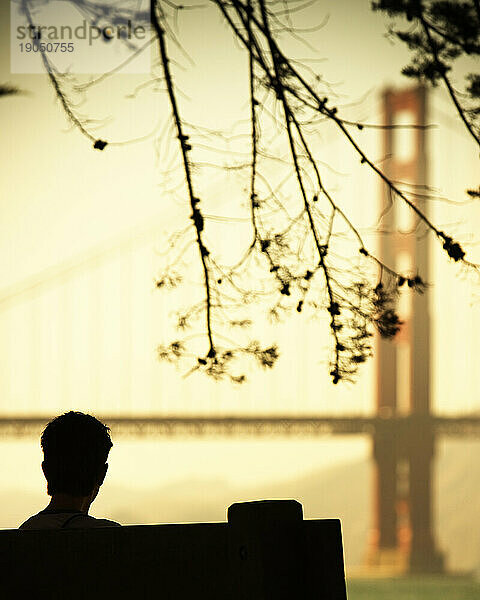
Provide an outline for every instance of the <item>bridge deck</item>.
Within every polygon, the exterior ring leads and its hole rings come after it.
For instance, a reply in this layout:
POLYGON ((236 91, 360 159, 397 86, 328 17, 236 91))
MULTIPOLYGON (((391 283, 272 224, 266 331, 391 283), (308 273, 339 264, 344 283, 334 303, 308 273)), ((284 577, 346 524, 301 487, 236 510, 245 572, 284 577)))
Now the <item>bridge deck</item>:
MULTIPOLYGON (((227 436, 298 436, 372 434, 379 428, 390 428, 398 433, 409 428, 415 422, 431 422, 435 434, 451 436, 480 436, 480 416, 467 415, 451 417, 429 416, 424 417, 416 416, 373 417, 363 416, 326 416, 308 415, 302 416, 280 415, 246 416, 229 415, 219 416, 194 415, 184 416, 103 416, 96 415, 104 422, 110 426, 114 435, 138 437, 187 435, 198 436, 214 435, 227 436)), ((38 416, 16 416, 0 417, 0 433, 2 437, 36 437, 52 417, 38 416)))

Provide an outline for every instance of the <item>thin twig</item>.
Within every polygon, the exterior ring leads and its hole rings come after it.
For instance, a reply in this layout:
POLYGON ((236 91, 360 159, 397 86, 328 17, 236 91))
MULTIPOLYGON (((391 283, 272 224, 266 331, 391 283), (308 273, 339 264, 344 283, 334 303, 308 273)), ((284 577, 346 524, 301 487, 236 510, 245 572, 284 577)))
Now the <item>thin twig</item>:
POLYGON ((212 333, 211 318, 211 294, 209 276, 209 270, 207 264, 208 251, 205 246, 202 239, 203 222, 203 218, 197 205, 199 201, 195 196, 194 191, 190 164, 187 153, 192 147, 187 143, 188 138, 184 133, 175 95, 172 79, 169 66, 169 61, 165 41, 165 33, 159 22, 156 12, 157 0, 151 0, 151 18, 153 26, 158 38, 160 54, 166 83, 181 150, 182 158, 192 213, 191 217, 194 223, 198 248, 203 269, 206 294, 206 321, 209 344, 209 349, 207 356, 211 358, 215 358, 215 350, 212 333))

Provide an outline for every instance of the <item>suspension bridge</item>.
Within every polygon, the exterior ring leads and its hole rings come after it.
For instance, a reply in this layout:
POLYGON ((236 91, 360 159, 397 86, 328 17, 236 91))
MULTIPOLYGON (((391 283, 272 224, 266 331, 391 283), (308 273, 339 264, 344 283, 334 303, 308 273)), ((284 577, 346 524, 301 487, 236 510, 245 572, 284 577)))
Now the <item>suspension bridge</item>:
MULTIPOLYGON (((160 390, 168 389, 170 382, 161 379, 153 355, 164 317, 170 309, 167 300, 156 295, 153 282, 157 257, 150 251, 158 236, 159 223, 151 223, 14 285, 0 294, 0 318, 1 346, 0 387, 4 402, 0 419, 1 437, 36 437, 53 415, 62 412, 60 399, 68 399, 68 405, 102 406, 102 398, 115 398, 108 404, 116 409, 93 412, 110 426, 115 436, 238 435, 265 436, 366 435, 371 437, 376 473, 374 516, 375 530, 367 560, 372 566, 391 562, 410 572, 441 572, 445 563, 436 546, 432 509, 433 499, 431 485, 435 441, 440 436, 480 436, 480 412, 448 416, 431 414, 429 346, 431 329, 427 295, 412 296, 401 317, 407 323, 395 344, 377 340, 375 414, 322 415, 305 409, 302 413, 264 411, 253 397, 253 410, 229 412, 223 408, 212 411, 181 409, 172 402, 142 403, 141 398, 161 398, 160 390), (48 398, 55 398, 57 403, 41 410, 48 398)), ((390 158, 386 168, 391 178, 424 183, 427 177, 426 129, 415 129, 414 152, 408 159, 395 152, 395 129, 384 130, 384 151, 390 158)), ((398 234, 382 238, 380 252, 385 261, 400 268, 402 260, 418 266, 428 279, 429 253, 424 237, 406 238, 398 234)), ((425 124, 426 98, 423 88, 385 92, 383 99, 385 124, 393 124, 400 113, 409 111, 411 123, 425 124)), ((395 211, 386 211, 384 225, 394 232, 403 216, 395 211)), ((389 198, 381 198, 385 208, 389 198)))

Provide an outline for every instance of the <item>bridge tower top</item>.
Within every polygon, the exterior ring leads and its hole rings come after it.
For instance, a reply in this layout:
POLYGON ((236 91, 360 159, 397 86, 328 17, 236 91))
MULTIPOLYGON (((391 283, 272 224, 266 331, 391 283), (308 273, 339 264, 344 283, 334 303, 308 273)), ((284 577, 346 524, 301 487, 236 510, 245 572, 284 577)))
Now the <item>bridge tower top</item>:
MULTIPOLYGON (((430 378, 430 325, 428 295, 415 293, 405 284, 400 293, 398 312, 404 324, 394 344, 379 339, 377 351, 378 361, 376 395, 378 413, 387 415, 417 413, 426 414, 430 412, 429 382, 430 378)), ((383 153, 386 158, 384 170, 389 178, 399 183, 400 187, 411 192, 427 184, 428 170, 426 148, 426 129, 427 99, 425 87, 415 87, 396 91, 388 88, 383 94, 383 119, 387 128, 383 130, 383 153), (408 124, 416 125, 411 129, 401 129, 394 126, 408 124)), ((425 282, 429 280, 429 246, 425 228, 413 211, 401 198, 393 198, 388 188, 384 186, 381 198, 382 228, 384 233, 380 238, 379 254, 382 260, 399 272, 413 276, 419 274, 425 282)), ((415 204, 426 214, 428 207, 423 197, 417 195, 415 204)))

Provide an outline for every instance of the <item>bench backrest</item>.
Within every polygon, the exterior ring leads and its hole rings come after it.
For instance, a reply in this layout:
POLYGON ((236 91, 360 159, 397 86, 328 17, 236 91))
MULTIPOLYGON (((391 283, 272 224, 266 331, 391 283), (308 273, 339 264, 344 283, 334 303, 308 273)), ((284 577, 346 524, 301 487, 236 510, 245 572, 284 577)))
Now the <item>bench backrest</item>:
POLYGON ((303 520, 302 505, 293 500, 237 503, 228 508, 228 522, 128 526, 110 528, 49 530, 0 530, 0 598, 98 599, 107 600, 152 598, 183 600, 284 600, 304 599, 346 600, 341 527, 338 519, 303 520))

